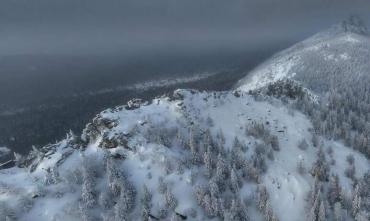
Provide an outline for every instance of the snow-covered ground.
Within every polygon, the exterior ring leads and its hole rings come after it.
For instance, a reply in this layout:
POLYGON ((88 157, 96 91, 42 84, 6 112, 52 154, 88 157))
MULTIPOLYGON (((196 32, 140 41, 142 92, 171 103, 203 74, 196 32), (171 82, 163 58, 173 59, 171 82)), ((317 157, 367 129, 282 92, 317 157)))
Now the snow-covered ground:
POLYGON ((344 66, 348 67, 341 70, 351 74, 360 72, 364 69, 368 69, 368 62, 363 63, 363 59, 370 51, 370 38, 350 32, 337 33, 324 32, 309 38, 277 54, 270 59, 260 65, 253 70, 244 78, 239 81, 236 88, 245 91, 253 90, 261 88, 279 80, 286 79, 300 79, 306 75, 311 74, 311 70, 318 73, 325 72, 331 65, 339 67, 344 66), (325 61, 328 64, 317 64, 317 60, 325 61), (351 65, 355 63, 357 65, 351 65))
MULTIPOLYGON (((193 91, 177 90, 174 95, 182 98, 174 100, 166 97, 155 99, 150 104, 142 105, 139 109, 129 110, 120 107, 102 112, 97 118, 111 120, 117 123, 111 128, 104 128, 99 131, 100 135, 85 147, 73 148, 70 137, 55 145, 39 162, 33 172, 25 168, 13 168, 0 171, 0 202, 12 210, 20 220, 80 220, 79 203, 81 199, 81 184, 73 179, 79 179, 81 166, 86 159, 99 168, 104 168, 104 146, 99 145, 102 141, 102 136, 114 139, 123 134, 130 134, 128 141, 129 149, 121 145, 107 151, 113 155, 119 153, 125 156, 119 164, 137 190, 137 203, 142 196, 141 189, 144 183, 153 195, 151 212, 157 217, 163 201, 163 196, 158 191, 159 177, 163 177, 177 200, 175 211, 184 215, 191 209, 195 209, 197 216, 191 219, 198 220, 208 219, 197 203, 192 190, 196 184, 208 184, 202 175, 202 167, 183 168, 182 173, 175 170, 168 171, 168 164, 175 167, 189 155, 189 151, 174 143, 168 146, 148 140, 144 133, 152 128, 163 129, 177 128, 186 134, 193 123, 198 122, 200 128, 208 128, 215 137, 222 129, 225 140, 224 149, 232 150, 233 141, 236 137, 249 148, 242 158, 249 159, 253 153, 254 146, 259 142, 255 137, 246 135, 245 130, 256 121, 263 124, 277 137, 280 144, 280 151, 274 152, 274 159, 267 162, 267 171, 261 175, 261 181, 267 188, 271 205, 279 220, 290 221, 302 220, 302 214, 305 214, 306 199, 314 178, 308 173, 302 175, 297 172, 297 164, 301 159, 308 169, 315 160, 317 149, 310 144, 308 150, 301 150, 297 146, 302 139, 310 140, 311 123, 304 115, 296 111, 289 110, 278 101, 273 102, 257 101, 249 95, 236 96, 231 92, 202 93, 193 91), (50 174, 46 171, 54 169, 58 170, 58 183, 46 184, 50 174)), ((352 181, 344 176, 346 156, 351 153, 355 156, 356 176, 361 177, 367 170, 369 162, 366 158, 337 142, 325 141, 332 146, 336 165, 331 171, 338 174, 344 188, 349 191, 352 181)), ((240 197, 247 199, 253 197, 258 184, 244 180, 240 188, 240 197)), ((262 220, 263 215, 252 204, 247 207, 248 214, 251 220, 262 220)), ((103 172, 99 172, 95 185, 98 192, 103 192, 107 178, 103 172)), ((133 217, 140 217, 140 207, 138 202, 130 216, 132 220, 137 220, 133 217)), ((104 212, 97 206, 96 213, 104 212)))

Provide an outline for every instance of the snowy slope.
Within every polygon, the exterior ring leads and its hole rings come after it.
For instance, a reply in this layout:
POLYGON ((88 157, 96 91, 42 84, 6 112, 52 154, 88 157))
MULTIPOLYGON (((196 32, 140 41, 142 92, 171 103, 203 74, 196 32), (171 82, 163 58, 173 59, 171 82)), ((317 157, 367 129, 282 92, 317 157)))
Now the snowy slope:
MULTIPOLYGON (((198 204, 194 192, 195 185, 208 184, 202 165, 186 164, 192 152, 183 145, 177 134, 181 134, 185 142, 190 130, 196 125, 202 131, 208 128, 213 138, 223 130, 224 150, 231 150, 236 136, 248 149, 240 155, 243 159, 250 160, 257 145, 262 140, 251 135, 246 135, 246 129, 257 122, 261 123, 277 136, 280 147, 280 151, 274 151, 274 159, 267 159, 267 171, 260 174, 259 183, 266 186, 271 207, 279 220, 291 221, 302 220, 302 214, 305 214, 306 198, 315 179, 308 173, 298 174, 297 164, 301 159, 308 169, 314 161, 317 149, 310 144, 307 150, 298 149, 298 143, 305 138, 310 141, 312 124, 303 114, 289 110, 276 100, 274 102, 258 101, 246 94, 235 95, 230 92, 201 93, 195 91, 177 90, 172 98, 165 97, 156 99, 150 103, 142 103, 138 109, 127 110, 122 106, 102 112, 94 119, 96 131, 92 133, 92 125, 88 125, 83 136, 88 142, 76 142, 77 138, 70 136, 59 143, 47 147, 45 153, 39 154, 35 164, 27 168, 13 168, 0 171, 0 201, 2 206, 20 220, 82 220, 81 203, 83 183, 81 176, 83 165, 89 162, 90 166, 95 168, 94 186, 96 197, 101 196, 107 188, 107 173, 104 169, 107 155, 115 158, 118 168, 122 169, 137 191, 135 198, 135 206, 127 220, 137 220, 141 215, 141 208, 139 199, 143 197, 142 186, 146 185, 152 194, 150 214, 160 218, 160 211, 163 206, 164 196, 158 191, 159 177, 162 177, 178 202, 173 210, 191 220, 205 220, 210 218, 198 204), (161 142, 152 136, 156 131, 174 138, 175 142, 161 142), (112 146, 108 141, 121 140, 125 141, 112 146), (195 211, 196 215, 192 217, 190 211, 195 211), (171 135, 176 127, 176 135, 171 135)), ((264 220, 264 214, 257 209, 255 191, 259 184, 243 177, 238 196, 243 201, 250 220, 264 220), (248 199, 253 202, 247 203, 248 199)), ((339 165, 345 165, 345 157, 351 153, 355 156, 356 167, 363 169, 357 170, 356 177, 360 178, 365 172, 369 161, 354 151, 337 142, 327 141, 339 147, 334 150, 335 158, 339 165)), ((105 216, 115 218, 115 213, 97 203, 90 212, 96 219, 105 216)), ((352 185, 352 181, 344 176, 345 166, 333 169, 339 176, 343 186, 347 188, 352 185)), ((172 217, 170 212, 164 217, 172 217)), ((114 196, 110 201, 115 201, 114 196)))
POLYGON ((245 91, 253 90, 261 88, 279 80, 286 79, 292 79, 300 81, 307 87, 320 94, 325 88, 320 87, 322 84, 327 85, 335 79, 340 78, 346 79, 354 75, 358 77, 369 75, 370 65, 368 61, 368 57, 370 53, 370 38, 366 35, 360 34, 334 26, 335 27, 317 34, 279 53, 260 65, 252 71, 244 78, 239 81, 236 88, 245 91), (317 81, 311 79, 317 77, 317 75, 321 75, 317 81), (322 76, 324 72, 326 76, 322 76))

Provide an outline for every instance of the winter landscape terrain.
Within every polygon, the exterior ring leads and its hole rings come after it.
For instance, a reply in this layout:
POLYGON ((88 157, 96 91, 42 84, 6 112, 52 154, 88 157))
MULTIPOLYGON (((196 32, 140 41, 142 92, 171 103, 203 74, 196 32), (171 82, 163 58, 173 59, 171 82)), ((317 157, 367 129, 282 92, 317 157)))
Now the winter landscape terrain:
POLYGON ((238 51, 232 50, 223 50, 222 53, 196 52, 198 57, 178 52, 168 55, 162 51, 159 56, 144 55, 139 58, 130 60, 119 54, 100 56, 89 55, 79 56, 32 55, 0 57, 0 146, 6 146, 13 151, 26 154, 30 151, 32 146, 41 147, 53 141, 62 139, 67 131, 73 130, 78 136, 89 121, 98 113, 108 108, 123 104, 134 97, 149 100, 161 95, 169 93, 178 88, 195 88, 199 90, 228 90, 249 71, 275 51, 279 51, 282 47, 273 46, 258 50, 247 49, 238 51))
MULTIPOLYGON (((231 91, 200 91, 188 89, 178 89, 169 94, 149 100, 132 99, 125 105, 104 110, 88 123, 80 136, 70 133, 61 141, 32 150, 29 155, 15 154, 15 167, 0 170, 0 220, 118 220, 172 220, 317 221, 368 221, 370 217, 370 67, 369 59, 370 41, 366 28, 357 20, 351 19, 316 35, 277 54, 246 75, 231 91)), ((136 87, 157 86, 150 82, 136 87)), ((0 148, 0 154, 7 152, 7 148, 0 148)))

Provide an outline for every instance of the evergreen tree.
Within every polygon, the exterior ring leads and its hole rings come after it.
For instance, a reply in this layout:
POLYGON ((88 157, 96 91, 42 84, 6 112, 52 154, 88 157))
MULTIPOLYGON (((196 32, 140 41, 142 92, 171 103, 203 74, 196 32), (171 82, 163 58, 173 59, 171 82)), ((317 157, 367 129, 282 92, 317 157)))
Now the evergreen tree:
POLYGON ((257 196, 256 198, 257 202, 257 206, 260 211, 263 212, 266 210, 266 207, 268 199, 268 195, 266 187, 262 185, 258 185, 257 190, 257 196))
POLYGON ((225 182, 227 178, 228 172, 227 172, 228 170, 225 162, 221 154, 219 154, 217 159, 216 168, 216 179, 219 185, 220 190, 224 190, 225 186, 225 182))
POLYGON ((359 189, 359 185, 356 185, 355 190, 353 194, 352 207, 352 213, 353 217, 356 217, 357 213, 361 210, 361 202, 362 200, 359 189))
POLYGON ((341 202, 336 202, 334 205, 334 220, 337 221, 344 221, 343 215, 341 202))
POLYGON ((170 209, 174 210, 176 207, 178 203, 178 202, 174 195, 170 190, 168 187, 165 194, 165 206, 170 209))
POLYGON ((202 158, 200 153, 198 141, 198 138, 194 126, 191 130, 190 136, 188 144, 189 145, 192 158, 192 163, 194 164, 198 164, 200 163, 202 158))
POLYGON ((243 161, 243 157, 242 159, 243 153, 243 149, 245 148, 242 144, 237 137, 235 137, 233 143, 231 151, 231 165, 237 167, 235 168, 239 169, 242 167, 243 161))
POLYGON ((81 193, 82 203, 87 207, 85 208, 90 208, 94 207, 97 203, 97 193, 95 189, 96 182, 95 181, 94 173, 86 161, 85 161, 83 166, 82 173, 83 180, 81 193))
POLYGON ((116 164, 116 161, 111 157, 107 157, 106 163, 106 167, 107 179, 109 189, 113 195, 115 197, 119 196, 120 192, 120 181, 123 175, 122 171, 120 170, 116 164))
POLYGON ((317 153, 317 159, 313 165, 311 172, 313 176, 317 177, 320 181, 326 181, 328 180, 329 168, 328 164, 326 160, 324 151, 323 151, 322 147, 320 147, 317 153))
POLYGON ((195 196, 196 202, 197 200, 198 205, 202 205, 203 199, 205 195, 205 191, 203 187, 199 185, 197 185, 193 188, 193 192, 195 196))
POLYGON ((211 196, 217 198, 220 194, 220 190, 218 186, 218 184, 216 180, 217 179, 212 178, 211 180, 210 178, 209 184, 209 188, 211 196))
POLYGON ((236 194, 240 191, 239 190, 241 182, 235 169, 233 168, 232 167, 230 174, 230 188, 233 193, 236 194))
POLYGON ((249 217, 246 212, 244 205, 242 205, 239 199, 233 199, 231 205, 230 209, 227 211, 225 211, 224 218, 224 220, 243 221, 249 221, 249 217))
POLYGON ((205 170, 205 175, 208 179, 211 178, 212 174, 212 159, 211 154, 208 150, 204 153, 203 162, 204 160, 205 170))
POLYGON ((328 191, 328 200, 331 206, 334 206, 335 203, 340 202, 341 202, 341 188, 339 183, 339 179, 338 175, 331 175, 329 180, 328 191))
POLYGON ((208 217, 213 217, 214 215, 214 213, 213 209, 211 196, 208 194, 206 194, 203 199, 202 206, 204 210, 208 217))
POLYGON ((149 219, 150 210, 152 206, 151 199, 152 201, 152 195, 145 184, 143 186, 143 190, 141 200, 140 198, 142 208, 141 217, 143 221, 148 221, 149 219))
POLYGON ((325 205, 323 201, 321 201, 319 209, 318 217, 318 221, 326 221, 326 210, 325 205))
POLYGON ((121 189, 119 198, 117 203, 114 208, 115 214, 115 219, 121 221, 130 220, 129 215, 134 208, 135 204, 135 197, 136 193, 131 184, 127 182, 122 182, 120 189, 121 189))

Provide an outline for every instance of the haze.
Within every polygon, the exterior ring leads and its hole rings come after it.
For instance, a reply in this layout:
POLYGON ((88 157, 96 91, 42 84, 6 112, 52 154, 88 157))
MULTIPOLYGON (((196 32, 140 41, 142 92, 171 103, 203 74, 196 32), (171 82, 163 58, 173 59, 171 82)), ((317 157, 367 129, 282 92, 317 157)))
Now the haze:
POLYGON ((308 36, 341 20, 352 14, 360 15, 364 20, 369 20, 369 14, 370 2, 365 0, 314 0, 308 1, 286 0, 266 0, 258 1, 236 0, 157 0, 153 1, 143 0, 2 0, 0 4, 0 54, 4 55, 15 54, 84 54, 88 53, 101 54, 117 52, 130 55, 156 50, 160 51, 169 50, 201 50, 219 48, 257 48, 289 41, 297 41, 308 36))

